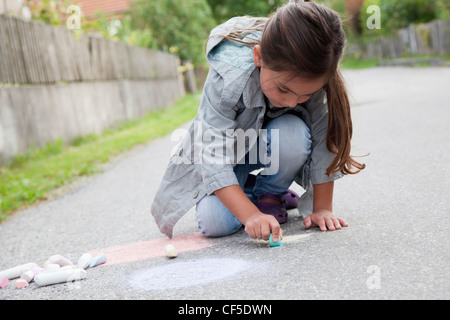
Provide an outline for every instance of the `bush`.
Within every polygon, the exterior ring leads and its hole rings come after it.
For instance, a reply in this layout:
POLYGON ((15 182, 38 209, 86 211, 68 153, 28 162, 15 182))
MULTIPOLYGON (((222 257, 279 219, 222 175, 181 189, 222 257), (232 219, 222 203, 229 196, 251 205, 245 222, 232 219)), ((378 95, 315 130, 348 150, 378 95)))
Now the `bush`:
POLYGON ((450 7, 449 0, 375 0, 365 0, 360 13, 361 27, 363 36, 385 34, 391 34, 397 30, 406 27, 411 24, 425 23, 439 18, 439 13, 446 4, 450 7), (365 24, 369 15, 366 11, 370 5, 379 5, 381 12, 381 30, 369 30, 365 24))

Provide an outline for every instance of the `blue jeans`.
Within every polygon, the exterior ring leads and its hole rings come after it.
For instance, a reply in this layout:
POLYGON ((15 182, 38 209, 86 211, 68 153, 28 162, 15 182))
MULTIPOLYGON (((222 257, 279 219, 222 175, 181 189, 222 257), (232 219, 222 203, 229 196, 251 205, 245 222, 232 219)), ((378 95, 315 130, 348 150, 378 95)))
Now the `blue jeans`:
MULTIPOLYGON (((252 202, 256 203, 259 196, 267 193, 284 196, 299 170, 303 167, 311 151, 311 138, 310 131, 301 118, 291 114, 285 114, 268 122, 264 129, 267 129, 267 153, 273 157, 272 150, 272 137, 271 130, 277 129, 279 135, 278 162, 279 166, 276 173, 266 175, 258 174, 256 178, 256 185, 253 187, 245 187, 245 183, 249 174, 253 171, 270 166, 270 164, 264 165, 267 161, 261 161, 258 151, 258 162, 251 164, 246 154, 246 160, 244 164, 236 164, 233 169, 235 173, 240 186, 252 202)), ((242 227, 242 223, 228 210, 214 194, 206 196, 197 203, 196 210, 196 219, 199 231, 205 236, 210 237, 219 237, 229 235, 235 233, 242 227)), ((258 147, 259 137, 255 147, 258 147)))

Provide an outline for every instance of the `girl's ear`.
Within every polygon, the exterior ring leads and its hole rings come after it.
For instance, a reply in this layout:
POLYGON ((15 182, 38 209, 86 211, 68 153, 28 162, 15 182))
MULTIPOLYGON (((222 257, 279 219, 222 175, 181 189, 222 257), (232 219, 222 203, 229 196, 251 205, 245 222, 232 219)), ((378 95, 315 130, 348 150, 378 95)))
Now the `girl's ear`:
POLYGON ((254 48, 254 62, 256 66, 261 67, 262 63, 261 49, 260 45, 255 45, 254 48))

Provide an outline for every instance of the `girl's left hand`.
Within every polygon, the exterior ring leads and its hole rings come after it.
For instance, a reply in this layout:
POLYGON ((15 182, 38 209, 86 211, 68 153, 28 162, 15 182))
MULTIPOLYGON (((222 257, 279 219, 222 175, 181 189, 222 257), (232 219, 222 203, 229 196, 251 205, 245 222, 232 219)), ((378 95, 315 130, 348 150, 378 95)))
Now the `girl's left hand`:
POLYGON ((341 227, 346 227, 348 226, 347 222, 343 219, 336 217, 331 211, 322 209, 314 212, 305 218, 303 222, 306 228, 310 228, 312 226, 318 226, 322 232, 328 230, 332 231, 341 229, 341 227))

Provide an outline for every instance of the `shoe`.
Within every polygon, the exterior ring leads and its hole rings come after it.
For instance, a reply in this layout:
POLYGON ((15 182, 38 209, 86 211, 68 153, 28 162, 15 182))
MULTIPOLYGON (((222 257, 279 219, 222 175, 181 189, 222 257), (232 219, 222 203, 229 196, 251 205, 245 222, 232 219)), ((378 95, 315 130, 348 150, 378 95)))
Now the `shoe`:
MULTIPOLYGON (((283 198, 283 202, 285 207, 287 210, 297 208, 297 203, 300 196, 295 192, 290 189, 289 188, 283 198)), ((251 188, 255 186, 256 184, 256 176, 252 174, 249 174, 245 183, 245 188, 251 188)))
POLYGON ((258 197, 258 201, 256 205, 257 207, 262 213, 271 215, 275 217, 280 224, 287 222, 288 214, 286 210, 284 202, 282 197, 271 194, 264 194, 258 197), (260 200, 269 199, 274 200, 278 203, 266 202, 260 200))
POLYGON ((287 210, 297 208, 298 198, 299 200, 300 196, 292 190, 288 189, 286 194, 284 195, 283 200, 285 204, 285 207, 287 210))

